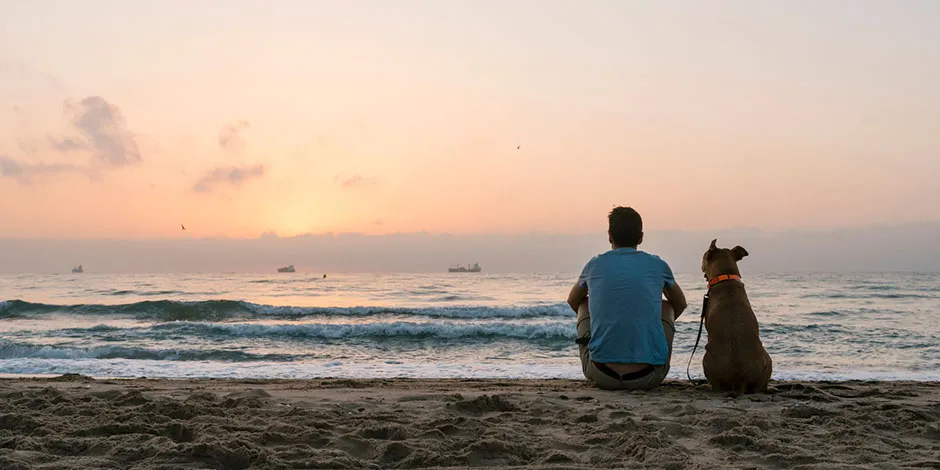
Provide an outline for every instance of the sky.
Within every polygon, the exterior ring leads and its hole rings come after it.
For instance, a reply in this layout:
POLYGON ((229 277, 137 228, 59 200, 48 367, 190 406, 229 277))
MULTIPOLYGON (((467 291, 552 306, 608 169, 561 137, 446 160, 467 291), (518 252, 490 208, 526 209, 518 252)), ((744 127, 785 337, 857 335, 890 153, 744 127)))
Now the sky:
POLYGON ((766 231, 819 231, 940 221, 940 59, 940 2, 859 0, 670 2, 521 0, 177 1, 149 2, 0 0, 0 239, 130 239, 255 238, 266 232, 288 237, 309 233, 504 235, 603 233, 611 206, 637 207, 650 231, 704 232, 744 227, 766 231))

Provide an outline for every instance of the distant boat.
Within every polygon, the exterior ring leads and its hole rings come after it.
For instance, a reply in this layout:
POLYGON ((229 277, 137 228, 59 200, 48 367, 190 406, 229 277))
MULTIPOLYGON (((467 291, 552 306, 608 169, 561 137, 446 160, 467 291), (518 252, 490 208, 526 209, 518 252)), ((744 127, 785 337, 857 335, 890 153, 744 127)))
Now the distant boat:
POLYGON ((293 264, 288 266, 279 268, 276 270, 280 273, 291 273, 295 272, 295 268, 293 264))
POLYGON ((71 272, 74 273, 83 273, 83 267, 81 264, 77 266, 72 268, 71 272))
POLYGON ((459 265, 455 267, 450 267, 447 272, 454 273, 478 273, 482 271, 482 269, 478 263, 474 263, 472 266, 466 267, 459 265))

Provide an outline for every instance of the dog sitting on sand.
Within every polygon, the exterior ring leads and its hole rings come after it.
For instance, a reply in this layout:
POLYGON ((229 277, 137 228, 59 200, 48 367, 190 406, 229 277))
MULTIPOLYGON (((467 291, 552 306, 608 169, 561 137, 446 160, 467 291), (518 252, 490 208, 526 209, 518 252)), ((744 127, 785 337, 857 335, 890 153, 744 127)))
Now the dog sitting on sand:
POLYGON ((747 296, 737 263, 749 254, 741 245, 730 249, 718 248, 714 239, 703 257, 702 270, 708 283, 708 294, 707 307, 703 310, 705 326, 708 336, 703 363, 704 374, 713 391, 741 394, 765 392, 772 373, 772 360, 760 341, 758 323, 747 296))

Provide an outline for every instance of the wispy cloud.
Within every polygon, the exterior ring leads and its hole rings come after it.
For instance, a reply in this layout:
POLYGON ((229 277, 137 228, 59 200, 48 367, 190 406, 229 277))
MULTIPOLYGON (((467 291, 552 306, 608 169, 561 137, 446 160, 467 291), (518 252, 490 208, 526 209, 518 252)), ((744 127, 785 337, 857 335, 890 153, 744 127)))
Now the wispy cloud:
POLYGON ((347 176, 341 174, 334 177, 334 182, 344 189, 364 188, 376 186, 378 183, 378 178, 372 177, 364 177, 358 173, 347 177, 347 176))
POLYGON ((65 173, 88 173, 85 169, 74 165, 66 164, 25 163, 11 158, 6 155, 0 155, 0 177, 13 179, 21 183, 26 184, 31 183, 33 177, 43 175, 65 173))
POLYGON ((36 140, 27 138, 18 138, 18 144, 19 150, 25 155, 34 155, 38 153, 41 147, 38 145, 36 140))
MULTIPOLYGON (((18 160, 6 155, 0 155, 0 177, 14 179, 22 183, 30 183, 36 177, 68 173, 78 173, 92 177, 103 168, 126 166, 140 162, 141 156, 135 134, 126 129, 124 119, 120 109, 98 96, 91 96, 76 102, 67 99, 64 104, 64 111, 71 124, 78 132, 80 136, 47 136, 47 141, 50 148, 58 153, 86 152, 92 155, 94 160, 84 165, 77 165, 70 163, 52 163, 18 160)), ((25 155, 32 156, 39 153, 38 141, 23 137, 19 139, 21 152, 25 155)), ((24 112, 17 106, 13 112, 18 113, 24 112)))
POLYGON ((66 114, 83 138, 49 136, 48 140, 53 149, 60 152, 91 151, 95 158, 110 166, 124 166, 140 162, 142 157, 134 134, 126 129, 123 115, 118 107, 108 102, 99 96, 91 96, 83 99, 77 103, 67 100, 64 106, 66 114))
POLYGON ((250 122, 243 120, 238 120, 232 123, 226 123, 220 130, 218 136, 218 145, 224 150, 230 152, 239 152, 243 150, 246 144, 244 139, 241 134, 245 131, 250 128, 250 122))
POLYGON ((221 184, 229 185, 234 187, 238 187, 248 180, 261 178, 265 174, 266 170, 265 165, 259 164, 258 165, 242 167, 218 167, 209 171, 196 182, 193 187, 193 191, 201 193, 207 193, 212 191, 216 187, 221 184))
POLYGON ((49 135, 48 139, 50 146, 57 151, 62 152, 71 152, 76 151, 89 150, 88 144, 80 140, 67 137, 57 138, 49 135))

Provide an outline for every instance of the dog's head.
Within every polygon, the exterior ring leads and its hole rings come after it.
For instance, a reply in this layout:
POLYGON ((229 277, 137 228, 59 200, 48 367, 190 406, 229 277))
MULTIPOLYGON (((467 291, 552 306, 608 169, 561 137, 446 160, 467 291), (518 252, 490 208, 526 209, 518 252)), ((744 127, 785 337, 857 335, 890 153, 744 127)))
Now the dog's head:
POLYGON ((736 246, 732 249, 722 248, 718 248, 716 245, 717 240, 713 240, 709 248, 703 256, 702 266, 702 270, 706 279, 711 279, 724 274, 730 274, 741 275, 736 263, 749 254, 742 246, 736 246))

